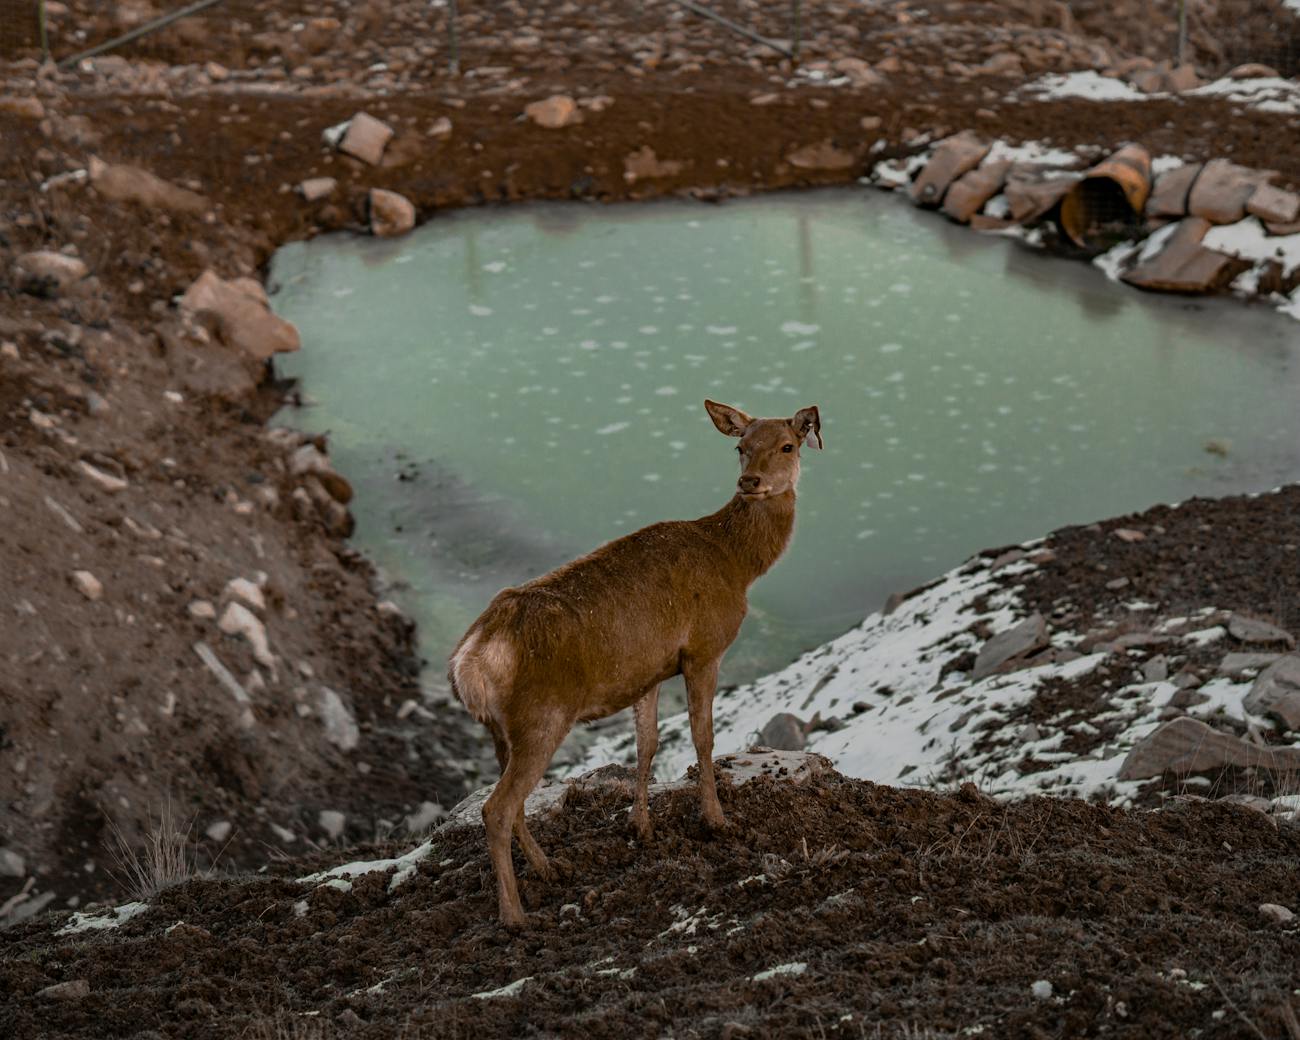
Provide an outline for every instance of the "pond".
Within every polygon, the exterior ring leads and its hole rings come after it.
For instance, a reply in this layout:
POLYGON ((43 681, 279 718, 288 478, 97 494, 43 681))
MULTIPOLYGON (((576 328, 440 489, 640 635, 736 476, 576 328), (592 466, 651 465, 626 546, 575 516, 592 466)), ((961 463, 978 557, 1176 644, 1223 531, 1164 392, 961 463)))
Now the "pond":
POLYGON ((280 422, 329 434, 334 463, 355 485, 356 543, 378 562, 396 597, 420 624, 430 686, 439 686, 446 652, 494 594, 650 521, 711 513, 730 497, 737 474, 733 442, 716 433, 701 404, 708 396, 761 416, 788 416, 806 404, 821 407, 825 452, 805 451, 795 539, 786 556, 752 591, 750 617, 723 665, 723 682, 745 681, 848 629, 897 592, 928 580, 976 551, 1163 502, 1269 488, 1300 477, 1300 355, 1295 322, 1261 309, 1145 296, 1110 284, 1093 267, 1043 256, 1009 239, 977 235, 874 191, 839 190, 755 198, 714 206, 684 201, 616 206, 552 204, 445 214, 401 241, 335 234, 280 249, 272 268, 275 310, 300 327, 304 349, 281 360, 283 372, 300 378, 309 407, 282 412, 280 422))

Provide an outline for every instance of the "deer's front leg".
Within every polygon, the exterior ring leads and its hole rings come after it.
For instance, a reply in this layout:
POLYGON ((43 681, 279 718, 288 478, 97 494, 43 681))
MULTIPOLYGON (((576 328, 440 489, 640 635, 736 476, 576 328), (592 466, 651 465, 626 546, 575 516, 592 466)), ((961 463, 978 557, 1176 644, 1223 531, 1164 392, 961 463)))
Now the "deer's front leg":
POLYGON ((704 664, 684 663, 683 672, 687 688, 689 721, 698 761, 700 794, 702 815, 707 825, 716 831, 725 828, 726 823, 717 794, 712 755, 713 751, 713 704, 719 663, 716 659, 704 664))
POLYGON ((648 786, 658 742, 658 728, 657 711, 659 688, 657 684, 643 696, 634 706, 637 754, 637 784, 631 818, 632 824, 641 842, 649 842, 652 832, 648 809, 648 786))

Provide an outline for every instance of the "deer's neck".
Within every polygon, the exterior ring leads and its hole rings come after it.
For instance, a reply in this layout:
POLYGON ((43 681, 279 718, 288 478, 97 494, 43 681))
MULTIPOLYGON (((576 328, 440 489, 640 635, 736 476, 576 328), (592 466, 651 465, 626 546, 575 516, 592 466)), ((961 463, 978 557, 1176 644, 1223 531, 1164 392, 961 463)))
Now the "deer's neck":
POLYGON ((714 516, 725 545, 750 583, 766 572, 782 555, 792 536, 795 512, 795 494, 792 490, 757 502, 737 494, 714 516))

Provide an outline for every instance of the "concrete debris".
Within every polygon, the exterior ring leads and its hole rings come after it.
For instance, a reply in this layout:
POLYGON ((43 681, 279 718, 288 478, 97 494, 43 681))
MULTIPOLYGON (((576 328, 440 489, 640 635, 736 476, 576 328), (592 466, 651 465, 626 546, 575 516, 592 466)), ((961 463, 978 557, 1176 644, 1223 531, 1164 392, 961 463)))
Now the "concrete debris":
POLYGON ((1012 163, 1006 161, 988 162, 965 173, 949 186, 942 205, 943 212, 952 219, 961 223, 968 223, 983 207, 992 198, 1003 188, 1012 163))
POLYGON ((1181 218, 1187 214, 1188 198, 1193 184, 1203 168, 1201 163, 1183 165, 1159 175, 1156 179, 1144 213, 1149 217, 1162 218, 1181 218))
POLYGON ((1224 159, 1215 159, 1206 163, 1191 189, 1188 202, 1188 211, 1191 215, 1203 218, 1213 224, 1233 224, 1245 218, 1248 203, 1258 187, 1267 182, 1270 173, 1245 168, 1224 159))
POLYGON ((399 193, 383 189, 372 189, 369 194, 369 209, 371 232, 377 237, 395 237, 405 234, 416 225, 416 210, 411 201, 399 193))
POLYGON ((1010 217, 1013 222, 1024 223, 1033 221, 1050 213, 1069 192, 1073 190, 1079 179, 1078 175, 1065 174, 1057 170, 1045 175, 1041 170, 1030 172, 1021 167, 1013 167, 1008 176, 1005 193, 1010 209, 1010 217))
POLYGON ((394 130, 387 124, 363 111, 356 114, 350 120, 338 141, 337 148, 340 152, 358 159, 372 166, 378 166, 382 160, 385 149, 394 135, 394 130))
POLYGON ((1027 655, 1048 645, 1047 625, 1041 614, 1035 613, 1012 628, 996 634, 984 644, 977 656, 972 672, 972 679, 978 681, 996 672, 1009 662, 1027 655))
POLYGON ((1203 247, 1201 243, 1211 224, 1200 216, 1190 216, 1180 221, 1163 249, 1152 258, 1141 263, 1121 276, 1123 281, 1140 288, 1170 292, 1203 293, 1219 288, 1228 277, 1235 264, 1232 258, 1203 247))
POLYGON ((970 131, 965 131, 940 142, 912 186, 911 197, 918 205, 936 207, 940 205, 950 185, 964 174, 976 168, 990 151, 991 144, 970 131))
POLYGON ((229 346, 256 360, 265 361, 276 353, 291 352, 300 349, 300 338, 296 327, 270 311, 264 290, 252 279, 223 280, 209 267, 188 289, 180 301, 181 308, 192 313, 209 313, 218 320, 220 337, 229 346))
POLYGON ((1289 224, 1300 218, 1300 194, 1276 188, 1269 184, 1265 183, 1257 186, 1246 203, 1246 211, 1264 221, 1282 224, 1289 224))

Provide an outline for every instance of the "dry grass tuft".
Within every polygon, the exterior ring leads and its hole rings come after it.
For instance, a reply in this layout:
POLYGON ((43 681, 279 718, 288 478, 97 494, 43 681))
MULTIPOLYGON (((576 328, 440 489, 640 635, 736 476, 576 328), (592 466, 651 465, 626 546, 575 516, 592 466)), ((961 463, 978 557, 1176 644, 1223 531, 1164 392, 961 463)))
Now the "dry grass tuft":
POLYGON ((133 845, 116 822, 109 816, 110 839, 108 850, 117 868, 109 873, 136 899, 146 901, 196 875, 195 852, 189 843, 193 819, 182 830, 169 797, 161 807, 156 824, 150 813, 149 832, 143 845, 133 845))

